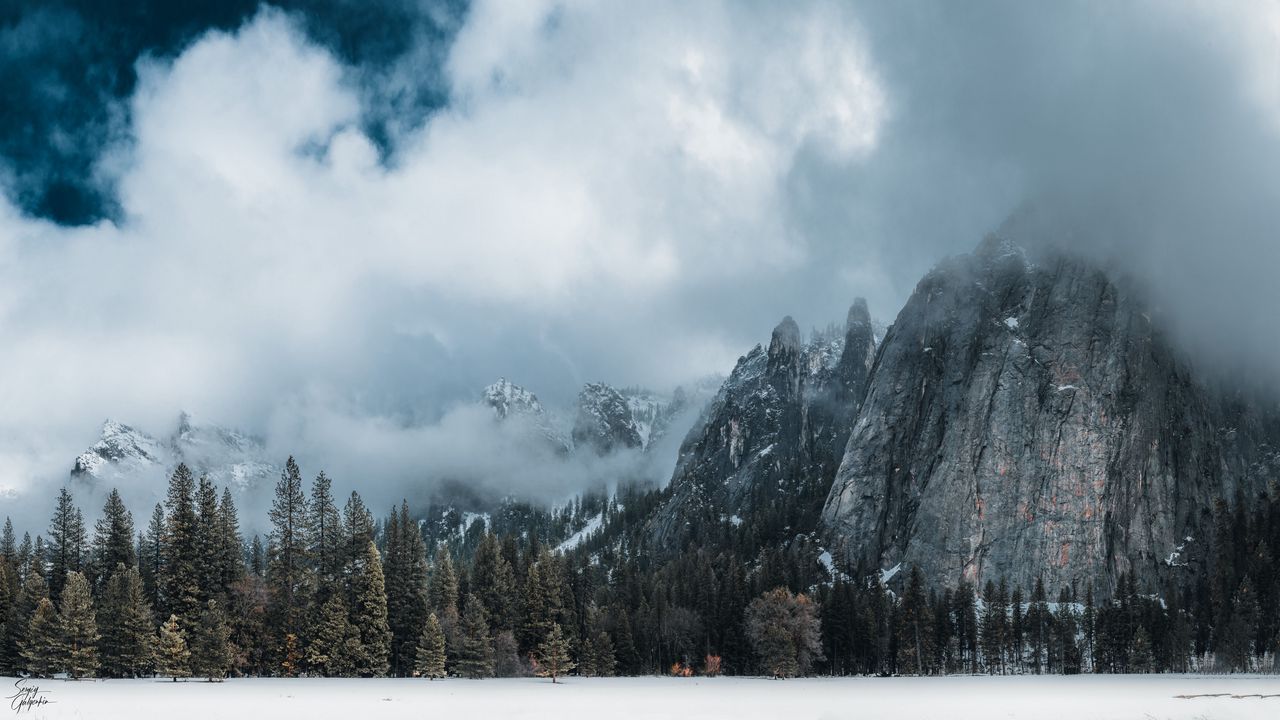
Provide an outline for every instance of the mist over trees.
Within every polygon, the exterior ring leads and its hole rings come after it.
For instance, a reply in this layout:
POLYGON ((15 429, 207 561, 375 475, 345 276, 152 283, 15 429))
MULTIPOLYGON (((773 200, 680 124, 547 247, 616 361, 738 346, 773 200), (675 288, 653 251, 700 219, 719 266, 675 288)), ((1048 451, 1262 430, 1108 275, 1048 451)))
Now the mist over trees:
POLYGON ((1217 502, 1207 569, 1194 583, 1152 591, 1144 579, 1124 574, 1110 597, 1101 598, 1092 587, 1012 587, 1004 581, 931 588, 919 569, 911 567, 891 590, 874 569, 825 570, 794 548, 753 545, 737 537, 738 525, 702 529, 699 542, 666 559, 648 556, 636 538, 646 511, 660 502, 664 491, 623 485, 614 495, 586 495, 559 512, 514 505, 445 534, 402 502, 378 521, 355 492, 339 505, 323 472, 308 485, 290 458, 277 485, 267 537, 243 538, 232 495, 179 465, 170 476, 168 495, 140 532, 117 493, 110 493, 90 539, 71 493, 63 488, 56 497, 47 536, 18 538, 8 519, 0 536, 0 672, 12 675, 125 678, 153 676, 213 680, 239 676, 414 677, 598 676, 657 674, 752 674, 783 678, 809 674, 1104 673, 1274 671, 1280 632, 1280 569, 1271 549, 1280 544, 1280 502, 1217 502), (601 529, 577 542, 551 546, 598 516, 601 529))

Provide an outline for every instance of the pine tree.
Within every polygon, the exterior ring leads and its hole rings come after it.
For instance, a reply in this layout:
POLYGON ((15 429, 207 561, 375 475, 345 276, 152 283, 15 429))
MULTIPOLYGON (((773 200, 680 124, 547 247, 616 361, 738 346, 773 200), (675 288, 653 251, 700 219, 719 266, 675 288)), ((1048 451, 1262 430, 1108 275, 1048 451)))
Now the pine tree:
POLYGON ((97 645, 99 637, 89 584, 83 573, 73 571, 68 574, 63 591, 59 616, 59 640, 61 647, 60 654, 63 660, 63 666, 71 679, 91 677, 98 668, 97 645))
POLYGON ((1084 670, 1090 672, 1096 672, 1097 665, 1096 656, 1096 630, 1097 616, 1092 581, 1087 585, 1085 605, 1081 621, 1083 636, 1083 644, 1082 653, 1084 660, 1084 670))
POLYGON ((48 597, 41 597, 29 621, 26 631, 20 639, 20 649, 26 671, 36 677, 51 677, 65 668, 65 657, 59 618, 52 602, 48 597))
POLYGON ((632 632, 629 615, 622 606, 618 605, 613 609, 614 645, 614 652, 619 672, 625 676, 640 673, 640 659, 632 632))
POLYGON ((923 675, 926 671, 926 663, 932 656, 931 644, 933 637, 929 610, 923 584, 923 577, 917 565, 913 566, 899 610, 899 625, 898 666, 900 671, 923 675))
POLYGON ((328 677, 342 677, 355 675, 359 669, 360 661, 364 654, 358 629, 351 624, 344 593, 335 593, 327 600, 320 613, 320 620, 312 632, 307 654, 307 663, 318 672, 328 677))
POLYGON ((603 625, 603 613, 593 605, 587 608, 587 620, 578 669, 580 674, 587 676, 607 677, 613 675, 617 664, 612 640, 603 625))
POLYGON ((342 527, 345 550, 344 566, 353 564, 359 561, 364 554, 366 545, 374 536, 374 524, 372 515, 365 505, 357 492, 353 491, 344 506, 343 513, 342 527))
POLYGON ((457 673, 465 677, 474 678, 492 677, 494 673, 494 664, 491 637, 483 604, 473 595, 468 595, 461 620, 461 635, 456 666, 457 673))
POLYGON ((227 612, 231 622, 231 641, 237 652, 232 668, 243 675, 265 675, 273 672, 271 653, 274 635, 267 631, 267 592, 265 582, 261 576, 251 573, 242 573, 239 579, 232 585, 227 612))
POLYGON ((230 632, 225 615, 216 600, 208 600, 201 614, 200 621, 195 629, 190 651, 190 665, 192 675, 205 677, 212 681, 220 681, 225 678, 231 665, 232 651, 229 640, 230 632))
MULTIPOLYGON (((198 481, 195 497, 196 522, 194 538, 197 556, 201 559, 197 566, 198 597, 201 603, 201 614, 204 613, 206 602, 211 599, 222 599, 225 593, 225 588, 221 552, 223 540, 217 489, 206 475, 202 475, 198 481)), ((198 676, 203 673, 195 672, 198 676)))
POLYGON ((413 667, 413 659, 418 639, 430 611, 427 590, 426 550, 419 527, 411 518, 407 503, 402 501, 398 511, 394 507, 387 525, 387 569, 387 601, 392 639, 391 668, 395 675, 408 675, 413 667))
POLYGON ((557 683, 557 678, 565 675, 575 667, 570 655, 569 643, 558 623, 553 623, 538 651, 538 675, 542 677, 550 677, 553 683, 557 683))
POLYGON ((1048 639, 1048 626, 1049 622, 1045 590, 1042 578, 1038 578, 1034 587, 1026 617, 1028 634, 1031 648, 1031 666, 1035 674, 1041 674, 1044 668, 1048 639))
POLYGON ((309 550, 314 585, 309 594, 308 627, 306 638, 308 664, 313 656, 323 658, 324 667, 313 667, 316 671, 332 676, 354 672, 350 669, 340 673, 331 668, 328 659, 331 653, 340 650, 335 644, 341 645, 345 637, 335 638, 330 600, 337 595, 342 597, 342 606, 347 613, 349 596, 345 582, 345 571, 348 563, 340 516, 331 494, 332 480, 322 471, 313 481, 307 509, 308 514, 309 550))
POLYGON ((552 625, 562 620, 564 590, 562 585, 560 569, 553 556, 543 548, 527 575, 524 597, 525 606, 522 646, 534 652, 541 645, 552 625))
POLYGON ((191 676, 191 654, 187 646, 185 634, 180 625, 179 618, 175 615, 171 614, 169 618, 159 629, 159 637, 156 649, 157 665, 157 670, 160 675, 170 677, 176 682, 178 678, 185 678, 191 676))
POLYGON ((159 609, 161 600, 161 584, 164 580, 165 522, 163 506, 158 503, 154 507, 150 522, 143 536, 139 556, 139 568, 146 599, 153 609, 159 609))
POLYGON ((13 653, 6 645, 8 625, 14 612, 18 591, 13 577, 17 574, 11 567, 11 563, 0 554, 0 675, 12 672, 11 666, 13 653))
POLYGON ((1057 667, 1062 674, 1077 674, 1081 672, 1080 648, 1076 640, 1078 629, 1077 615, 1074 609, 1074 599, 1067 587, 1063 587, 1058 598, 1058 611, 1052 622, 1054 642, 1058 659, 1057 667))
POLYGON ((304 629, 307 603, 307 590, 309 585, 310 541, 308 534, 307 507, 300 470, 294 459, 290 456, 275 489, 275 497, 269 515, 273 527, 268 548, 267 582, 270 599, 270 624, 278 634, 282 663, 286 652, 285 644, 289 636, 293 636, 294 653, 298 652, 299 639, 304 629))
POLYGON ((60 489, 55 511, 50 523, 49 534, 49 542, 46 551, 50 561, 49 576, 50 594, 52 599, 58 600, 69 573, 82 570, 86 538, 82 512, 74 505, 72 496, 65 487, 60 489))
POLYGON ((92 554, 93 558, 92 567, 96 587, 100 589, 119 564, 132 567, 136 562, 134 550, 134 525, 132 515, 125 506, 118 490, 113 488, 109 494, 105 503, 102 516, 96 523, 92 554))
POLYGON ((0 531, 0 561, 7 563, 13 568, 18 568, 17 546, 16 537, 12 522, 10 518, 6 516, 2 531, 0 531))
POLYGON ((198 622, 200 610, 200 568, 204 560, 199 554, 197 542, 197 518, 194 505, 195 480, 186 464, 178 464, 170 478, 166 506, 166 521, 162 543, 163 564, 160 579, 161 604, 164 612, 178 617, 183 627, 192 627, 198 622))
POLYGON ((1025 618, 1023 610, 1023 594, 1020 587, 1015 587, 1012 592, 1010 603, 1010 616, 1008 649, 1014 668, 1021 672, 1024 666, 1024 650, 1025 618))
POLYGON ((24 533, 24 541, 19 550, 19 554, 22 559, 21 567, 24 568, 24 580, 26 573, 34 572, 47 576, 46 555, 46 548, 42 536, 37 535, 34 544, 30 540, 30 533, 24 533))
POLYGON ((266 552, 259 535, 255 534, 250 544, 249 572, 255 576, 261 578, 265 578, 266 566, 267 562, 266 557, 266 552))
POLYGON ((437 616, 446 640, 447 655, 451 658, 456 656, 459 643, 459 629, 460 619, 458 607, 458 582, 447 546, 441 545, 438 549, 429 575, 428 596, 429 610, 437 616))
POLYGON ((1225 614, 1225 619, 1217 644, 1217 652, 1225 669, 1232 672, 1249 672, 1252 668, 1252 660, 1258 621, 1258 605, 1251 577, 1246 573, 1229 601, 1225 614))
POLYGON ((1006 600, 1003 596, 1003 579, 999 590, 991 580, 984 585, 983 598, 985 607, 981 622, 981 638, 984 660, 989 673, 1003 672, 1003 650, 1005 643, 1007 616, 1005 605, 1006 600))
MULTIPOLYGON (((48 586, 42 574, 38 572, 28 571, 23 583, 16 596, 4 630, 3 642, 0 647, 4 654, 0 657, 5 673, 16 674, 26 666, 25 655, 22 651, 28 640, 31 621, 41 600, 48 598, 48 586)), ((28 668, 28 672, 36 673, 28 668)))
POLYGON ((430 613, 425 624, 417 645, 415 656, 415 670, 418 675, 432 680, 445 677, 445 664, 446 660, 444 635, 435 613, 430 613))
POLYGON ((218 510, 218 526, 217 563, 220 573, 219 586, 224 589, 233 587, 244 575, 243 544, 239 529, 238 514, 230 489, 224 488, 218 510))
POLYGON ((978 656, 978 626, 974 587, 966 580, 961 580, 953 596, 952 614, 956 637, 959 641, 959 659, 965 672, 976 673, 978 656))
POLYGON ((102 674, 108 677, 140 677, 154 666, 154 656, 151 608, 147 605, 139 570, 135 567, 127 567, 122 563, 117 563, 115 571, 108 578, 101 599, 97 618, 100 632, 99 651, 102 674))
POLYGON ((344 535, 338 510, 332 495, 332 480, 322 471, 313 481, 309 506, 310 552, 316 571, 316 592, 313 601, 319 607, 324 605, 332 594, 338 592, 347 558, 343 546, 344 535))
POLYGON ((359 673, 364 676, 382 676, 388 673, 391 635, 388 623, 385 583, 380 556, 374 542, 368 541, 363 559, 353 571, 352 584, 355 599, 352 609, 352 624, 361 632, 362 654, 359 665, 359 673))
POLYGON ((458 617, 458 582, 447 547, 441 546, 437 552, 430 575, 428 595, 430 609, 442 622, 448 617, 458 617))
POLYGON ((1151 640, 1145 628, 1139 626, 1134 634, 1133 640, 1128 652, 1128 671, 1136 673, 1149 673, 1154 671, 1154 660, 1151 640))
POLYGON ((472 579, 474 591, 484 605, 491 620, 491 624, 496 632, 516 629, 517 619, 517 608, 515 602, 518 595, 514 570, 502 553, 497 536, 487 532, 477 549, 473 565, 472 579))

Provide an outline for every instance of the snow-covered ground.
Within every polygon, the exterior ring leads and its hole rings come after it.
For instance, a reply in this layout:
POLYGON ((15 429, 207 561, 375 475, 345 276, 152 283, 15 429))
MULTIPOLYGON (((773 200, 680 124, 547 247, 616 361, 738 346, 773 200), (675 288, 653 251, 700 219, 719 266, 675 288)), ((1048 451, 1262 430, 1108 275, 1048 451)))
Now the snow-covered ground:
MULTIPOLYGON (((215 718, 286 720, 292 718, 410 718, 483 719, 520 718, 730 718, 740 720, 760 718, 890 720, 933 718, 986 720, 1011 718, 1088 720, 1101 719, 1259 719, 1280 717, 1280 676, 1188 676, 1152 675, 1142 676, 879 678, 805 679, 782 681, 746 678, 570 678, 555 686, 543 679, 425 681, 406 679, 240 679, 218 684, 156 680, 34 681, 50 704, 23 712, 18 718, 172 718, 180 720, 215 718)), ((13 692, 14 679, 0 679, 7 697, 13 692)))

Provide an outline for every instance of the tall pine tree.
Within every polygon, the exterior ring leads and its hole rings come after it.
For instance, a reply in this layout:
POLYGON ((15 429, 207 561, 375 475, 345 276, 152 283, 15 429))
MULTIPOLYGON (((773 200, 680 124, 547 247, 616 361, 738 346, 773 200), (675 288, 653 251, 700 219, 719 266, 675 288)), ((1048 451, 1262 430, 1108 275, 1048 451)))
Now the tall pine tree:
POLYGON ((161 601, 161 584, 164 580, 165 532, 165 520, 163 506, 157 502, 153 510, 150 521, 143 536, 139 551, 139 570, 143 582, 144 594, 148 602, 154 610, 159 610, 161 601))
POLYGON ((197 539, 197 517, 194 505, 195 481, 190 469, 184 464, 178 464, 170 478, 166 506, 166 520, 162 542, 163 563, 159 582, 163 614, 177 616, 184 627, 192 627, 198 620, 200 611, 201 569, 203 559, 200 555, 197 539))
POLYGON ((190 664, 192 675, 206 678, 210 681, 220 681, 226 677, 232 661, 232 648, 230 642, 230 630, 224 612, 215 600, 208 600, 203 608, 199 622, 194 630, 190 651, 190 664))
POLYGON ((96 522, 92 554, 92 570, 94 581, 94 586, 100 589, 119 564, 132 567, 136 563, 134 543, 134 525, 132 515, 125 506, 118 490, 113 488, 108 496, 103 509, 103 516, 96 522))
POLYGON ((418 524, 411 519, 407 503, 403 501, 398 509, 393 509, 387 525, 387 602, 392 639, 391 668, 395 675, 408 675, 413 669, 414 653, 428 614, 426 550, 418 524))
POLYGON ((351 622, 360 631, 362 652, 358 669, 361 675, 368 677, 384 676, 388 671, 391 637, 388 621, 385 582, 380 556, 374 543, 369 541, 363 559, 353 570, 352 583, 355 600, 351 609, 352 615, 351 622))
POLYGON ((474 679, 492 677, 494 673, 494 663, 492 641, 484 607, 476 596, 468 594, 461 620, 459 650, 456 664, 457 674, 474 679))
POLYGON ((19 649, 23 658, 25 671, 36 677, 51 677, 56 673, 64 670, 66 660, 61 635, 61 623, 52 601, 47 597, 40 597, 34 612, 30 617, 25 631, 19 641, 19 649))
POLYGON ((559 624, 553 623, 544 640, 539 646, 537 672, 540 677, 549 677, 553 683, 557 683, 557 678, 567 674, 575 667, 570 654, 569 642, 559 624))
POLYGON ((277 655, 282 663, 288 661, 287 654, 297 653, 305 627, 308 592, 310 585, 310 540, 308 530, 307 506, 300 469, 294 459, 290 456, 276 486, 274 500, 269 515, 272 526, 268 549, 267 584, 270 600, 270 625, 274 628, 277 642, 277 655))
POLYGON ((46 550, 49 560, 49 582, 51 598, 56 601, 60 598, 68 573, 82 570, 85 552, 86 536, 82 512, 74 505, 73 498, 65 487, 60 489, 53 516, 50 523, 48 544, 46 550))
POLYGON ((97 616, 100 634, 99 653, 102 674, 108 677, 140 677, 154 666, 152 610, 147 604, 139 571, 136 567, 126 567, 124 563, 117 563, 115 570, 109 577, 102 593, 97 616))
POLYGON ((430 612, 419 639, 415 654, 415 670, 418 676, 428 678, 432 680, 445 677, 446 654, 444 633, 435 614, 430 612))
POLYGON ((82 573, 73 571, 68 574, 61 599, 59 618, 59 639, 64 667, 70 678, 92 677, 98 666, 97 645, 99 637, 89 582, 82 573))
POLYGON ((160 675, 171 678, 175 682, 180 678, 189 677, 191 673, 190 660, 190 653, 186 640, 185 632, 181 627, 179 618, 175 615, 170 615, 168 620, 159 628, 158 642, 156 648, 157 670, 160 675))

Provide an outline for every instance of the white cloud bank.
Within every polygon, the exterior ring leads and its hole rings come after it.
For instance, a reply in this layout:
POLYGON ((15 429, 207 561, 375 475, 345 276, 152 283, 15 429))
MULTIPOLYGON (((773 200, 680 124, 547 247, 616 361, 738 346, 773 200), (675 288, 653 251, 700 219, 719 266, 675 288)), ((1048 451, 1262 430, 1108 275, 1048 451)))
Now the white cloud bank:
POLYGON ((363 482, 428 471, 445 453, 466 413, 432 424, 452 400, 501 372, 562 392, 593 377, 661 386, 729 366, 771 316, 733 327, 680 309, 691 289, 748 286, 807 261, 807 239, 788 219, 787 180, 799 154, 816 150, 837 163, 857 163, 874 149, 889 108, 853 17, 830 5, 749 9, 735 4, 481 3, 473 9, 447 60, 454 101, 402 138, 388 167, 360 131, 357 75, 308 42, 290 17, 267 9, 235 33, 209 33, 171 62, 144 61, 132 105, 133 141, 112 151, 102 164, 118 175, 124 221, 73 230, 22 217, 9 203, 0 203, 0 405, 0 486, 19 490, 61 478, 107 416, 163 434, 181 409, 254 430, 274 430, 313 467, 364 464, 363 482))

